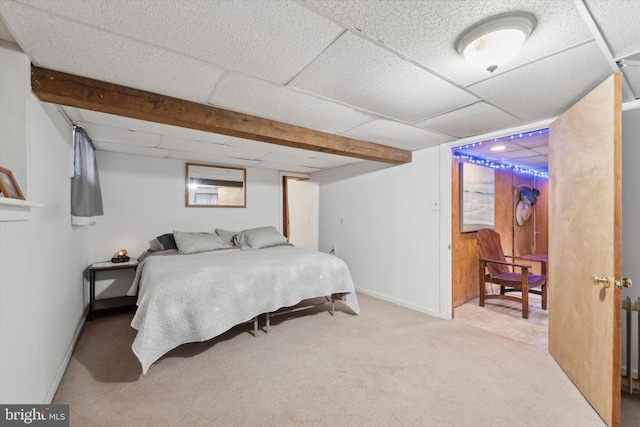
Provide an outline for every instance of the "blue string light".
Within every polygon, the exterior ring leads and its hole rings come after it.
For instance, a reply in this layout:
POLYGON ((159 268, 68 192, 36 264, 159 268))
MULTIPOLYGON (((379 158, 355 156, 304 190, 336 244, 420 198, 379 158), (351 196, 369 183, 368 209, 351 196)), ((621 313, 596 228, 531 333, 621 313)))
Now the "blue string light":
MULTIPOLYGON (((462 153, 463 150, 483 144, 480 142, 478 143, 468 144, 464 146, 455 148, 453 158, 484 166, 490 167, 494 169, 509 169, 522 174, 527 174, 543 178, 550 178, 547 172, 538 171, 533 169, 527 169, 505 162, 501 162, 479 158, 462 153)), ((485 141, 487 142, 512 141, 516 135, 512 135, 502 138, 496 138, 491 141, 485 141)), ((541 129, 541 130, 529 132, 527 136, 532 136, 537 133, 539 135, 544 133, 548 133, 548 129, 541 129)), ((517 136, 520 138, 527 137, 521 133, 517 136)))
POLYGON ((453 158, 463 160, 472 163, 488 167, 495 169, 511 169, 518 173, 531 175, 542 178, 549 178, 548 173, 539 171, 532 169, 528 169, 520 167, 516 165, 505 163, 496 162, 458 153, 454 151, 454 155, 453 158))

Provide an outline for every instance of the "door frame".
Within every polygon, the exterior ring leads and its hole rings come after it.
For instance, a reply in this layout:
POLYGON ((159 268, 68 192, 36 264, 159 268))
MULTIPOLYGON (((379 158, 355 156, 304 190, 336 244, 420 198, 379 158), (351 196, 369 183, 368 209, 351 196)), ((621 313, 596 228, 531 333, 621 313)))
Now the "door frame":
POLYGON ((285 215, 284 213, 286 197, 287 196, 285 187, 284 182, 285 177, 297 178, 304 179, 311 179, 310 174, 283 171, 279 171, 278 176, 279 200, 279 226, 281 227, 281 231, 284 236, 285 231, 284 226, 284 219, 285 215))
POLYGON ((440 282, 440 314, 443 319, 453 319, 453 306, 452 259, 451 245, 452 229, 452 174, 451 167, 454 149, 467 144, 497 138, 501 138, 520 133, 528 132, 548 127, 556 118, 549 119, 530 124, 466 138, 443 144, 440 147, 440 237, 439 241, 440 251, 440 265, 439 270, 440 282))
MULTIPOLYGON (((531 124, 465 138, 440 145, 440 192, 439 251, 440 257, 439 276, 440 306, 439 311, 441 319, 453 319, 452 267, 451 246, 452 221, 451 214, 452 192, 451 183, 452 177, 451 164, 453 149, 467 144, 490 139, 503 137, 518 133, 522 133, 548 127, 558 117, 554 117, 549 119, 531 124)), ((631 110, 640 109, 640 100, 634 100, 622 104, 622 113, 631 110)))

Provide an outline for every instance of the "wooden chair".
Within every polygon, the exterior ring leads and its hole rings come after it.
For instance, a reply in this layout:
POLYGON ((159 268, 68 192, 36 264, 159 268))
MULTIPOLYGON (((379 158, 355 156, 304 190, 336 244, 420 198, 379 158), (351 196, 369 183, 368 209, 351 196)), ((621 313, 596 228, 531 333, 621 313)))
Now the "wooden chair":
MULTIPOLYGON (((527 319, 529 315, 528 297, 530 292, 541 295, 542 301, 542 309, 547 310, 547 285, 546 268, 542 268, 543 275, 534 275, 529 272, 531 265, 507 262, 501 246, 500 235, 492 229, 480 229, 477 234, 477 239, 481 253, 479 260, 479 286, 480 290, 479 305, 484 306, 486 299, 500 299, 521 302, 522 306, 522 317, 527 319), (500 294, 486 294, 485 282, 500 284, 500 294), (521 291, 522 298, 506 295, 506 292, 521 291), (519 273, 515 269, 520 269, 519 273)), ((513 259, 524 259, 519 257, 506 256, 513 259)))

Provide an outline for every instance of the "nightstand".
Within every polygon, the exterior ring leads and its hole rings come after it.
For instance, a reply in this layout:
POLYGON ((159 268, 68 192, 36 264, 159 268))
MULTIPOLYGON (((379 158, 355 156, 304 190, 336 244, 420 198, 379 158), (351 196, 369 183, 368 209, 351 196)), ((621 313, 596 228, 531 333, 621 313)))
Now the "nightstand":
POLYGON ((96 272, 131 269, 136 269, 139 263, 137 259, 131 257, 131 261, 120 263, 114 263, 110 261, 93 263, 88 267, 89 275, 90 296, 89 313, 89 320, 92 320, 94 311, 131 306, 136 304, 137 297, 133 296, 124 296, 95 300, 95 280, 96 272))

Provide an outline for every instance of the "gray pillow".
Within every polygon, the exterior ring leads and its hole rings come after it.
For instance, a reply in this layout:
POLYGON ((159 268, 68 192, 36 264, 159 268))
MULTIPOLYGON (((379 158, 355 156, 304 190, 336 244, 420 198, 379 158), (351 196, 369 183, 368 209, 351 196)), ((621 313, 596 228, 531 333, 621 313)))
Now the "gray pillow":
POLYGON ((160 243, 157 238, 155 238, 149 242, 149 250, 152 251, 159 251, 163 250, 163 246, 160 243))
POLYGON ((268 226, 266 227, 262 227, 245 230, 242 231, 237 234, 234 239, 234 243, 243 249, 258 249, 283 243, 287 242, 287 240, 274 226, 268 226))
POLYGON ((187 254, 214 250, 229 247, 217 234, 208 232, 188 232, 174 231, 173 233, 179 252, 187 254))
POLYGON ((232 246, 234 245, 234 239, 237 234, 237 232, 218 228, 214 230, 216 231, 215 232, 227 245, 232 246))

